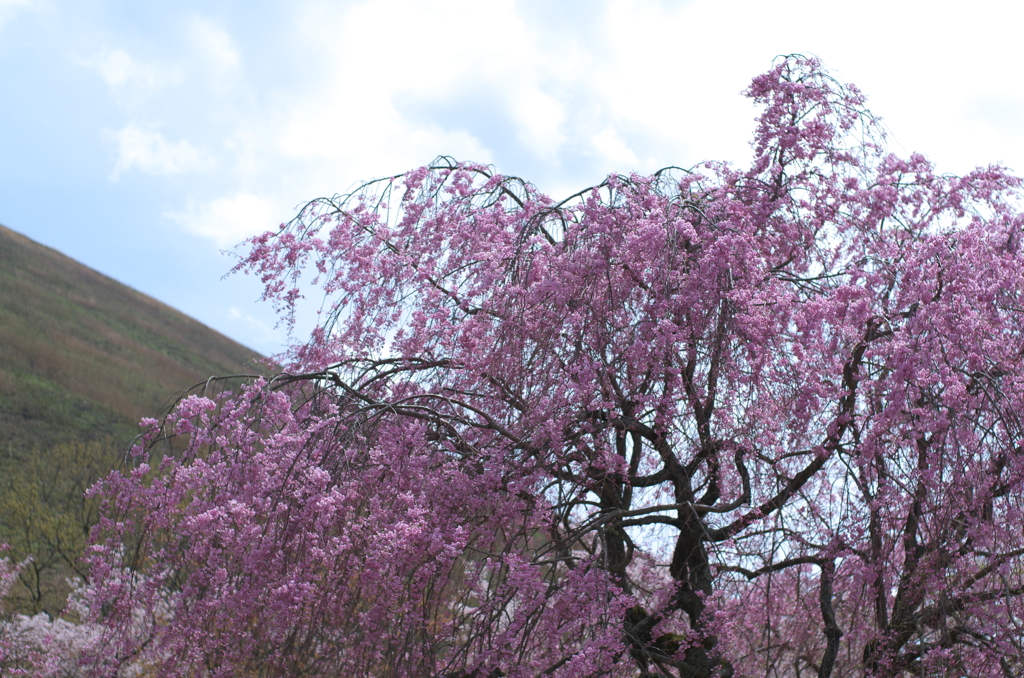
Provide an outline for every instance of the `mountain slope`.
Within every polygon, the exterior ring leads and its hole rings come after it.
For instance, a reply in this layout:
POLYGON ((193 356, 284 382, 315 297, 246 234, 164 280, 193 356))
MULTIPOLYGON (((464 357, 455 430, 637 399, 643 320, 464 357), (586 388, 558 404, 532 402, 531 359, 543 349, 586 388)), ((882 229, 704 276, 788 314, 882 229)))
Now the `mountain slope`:
POLYGON ((90 439, 108 435, 123 441, 135 434, 140 417, 157 415, 177 393, 211 376, 255 372, 258 354, 162 303, 0 225, 0 455, 22 452, 67 438, 90 439))

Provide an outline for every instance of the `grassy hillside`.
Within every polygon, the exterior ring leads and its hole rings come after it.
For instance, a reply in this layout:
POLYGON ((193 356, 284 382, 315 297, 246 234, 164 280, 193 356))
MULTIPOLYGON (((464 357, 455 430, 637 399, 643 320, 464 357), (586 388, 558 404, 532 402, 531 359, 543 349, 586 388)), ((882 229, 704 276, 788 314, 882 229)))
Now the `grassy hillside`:
POLYGON ((21 456, 29 450, 67 439, 86 440, 109 436, 125 442, 136 433, 139 418, 158 415, 177 393, 211 376, 254 372, 257 354, 170 307, 113 280, 0 225, 0 456, 21 456))

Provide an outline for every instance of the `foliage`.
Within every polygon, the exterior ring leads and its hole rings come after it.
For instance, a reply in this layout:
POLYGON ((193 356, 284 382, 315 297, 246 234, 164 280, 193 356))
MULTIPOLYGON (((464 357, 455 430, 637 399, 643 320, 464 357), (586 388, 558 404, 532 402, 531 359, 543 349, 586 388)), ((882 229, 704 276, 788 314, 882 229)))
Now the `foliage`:
POLYGON ((17 582, 9 592, 9 602, 17 612, 30 615, 45 613, 53 619, 63 612, 71 587, 67 582, 69 578, 88 580, 82 559, 91 528, 98 520, 98 499, 85 496, 86 490, 118 465, 119 453, 111 440, 86 442, 68 442, 37 450, 14 464, 0 479, 0 542, 6 542, 11 547, 11 557, 22 563, 17 582))
POLYGON ((104 480, 102 534, 94 547, 92 615, 108 629, 93 664, 101 675, 142 657, 168 675, 503 676, 1009 676, 1024 672, 1021 646, 1024 460, 1023 220, 1017 210, 1021 182, 995 166, 962 177, 938 176, 925 158, 890 155, 857 89, 834 82, 813 59, 790 56, 753 82, 747 94, 762 107, 749 170, 718 163, 642 176, 614 176, 559 203, 488 167, 447 161, 365 185, 352 194, 312 202, 279 231, 255 238, 239 268, 262 276, 267 296, 289 317, 310 269, 326 295, 325 318, 309 342, 290 350, 284 375, 252 383, 235 396, 189 395, 162 423, 152 420, 135 469, 104 480), (188 439, 187 452, 150 468, 145 455, 170 435, 188 439))

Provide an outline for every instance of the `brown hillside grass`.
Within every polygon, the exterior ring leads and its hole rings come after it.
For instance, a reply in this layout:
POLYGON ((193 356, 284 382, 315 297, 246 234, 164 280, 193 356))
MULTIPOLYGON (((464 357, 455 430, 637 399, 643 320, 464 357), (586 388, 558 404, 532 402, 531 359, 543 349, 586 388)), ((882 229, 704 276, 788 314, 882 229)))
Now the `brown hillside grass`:
POLYGON ((0 454, 12 454, 65 439, 90 439, 110 435, 125 441, 130 438, 140 417, 159 415, 179 392, 214 375, 260 372, 256 353, 162 303, 117 282, 15 232, 0 226, 0 454))

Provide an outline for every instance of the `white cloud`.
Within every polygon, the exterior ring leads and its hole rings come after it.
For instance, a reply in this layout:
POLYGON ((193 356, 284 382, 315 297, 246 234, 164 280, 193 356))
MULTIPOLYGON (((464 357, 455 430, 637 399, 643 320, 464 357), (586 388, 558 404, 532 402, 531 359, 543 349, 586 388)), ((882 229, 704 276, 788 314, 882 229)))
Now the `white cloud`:
POLYGON ((237 68, 241 65, 241 60, 231 36, 222 28, 207 18, 195 17, 192 22, 190 28, 191 36, 204 66, 218 72, 222 72, 237 68))
POLYGON ((151 69, 138 63, 126 52, 122 50, 114 50, 96 58, 92 63, 110 87, 121 87, 131 82, 152 86, 157 80, 155 72, 151 69))
POLYGON ((164 216, 182 225, 186 230, 211 240, 221 249, 233 247, 247 238, 274 228, 280 223, 282 215, 287 213, 270 200, 245 191, 239 191, 230 196, 215 199, 197 207, 193 205, 183 212, 165 212, 164 216))
POLYGON ((404 96, 449 92, 464 75, 445 50, 438 50, 427 68, 414 67, 413 46, 421 41, 421 36, 459 30, 458 23, 466 21, 458 3, 427 7, 416 3, 370 2, 345 10, 319 4, 309 5, 300 20, 298 41, 319 51, 327 65, 326 79, 284 108, 284 126, 279 138, 279 150, 289 157, 305 161, 332 160, 355 170, 361 178, 402 170, 444 153, 487 161, 493 154, 471 133, 420 120, 399 111, 398 100, 404 96))
POLYGON ((578 66, 588 58, 574 46, 559 42, 548 43, 525 22, 515 3, 508 0, 483 3, 467 0, 425 3, 413 0, 377 0, 341 8, 327 3, 308 3, 297 13, 299 29, 294 41, 319 54, 324 74, 316 89, 304 92, 281 111, 284 124, 278 148, 288 157, 301 160, 333 160, 346 169, 349 181, 407 169, 442 153, 483 162, 495 161, 499 146, 514 147, 539 161, 556 164, 565 145, 586 146, 601 127, 584 126, 564 94, 575 86, 578 66), (451 120, 443 109, 455 100, 482 109, 451 120), (488 124, 511 126, 508 136, 486 138, 488 124), (489 122, 488 113, 502 117, 489 122))
POLYGON ((133 125, 128 125, 120 130, 107 133, 108 138, 116 142, 118 149, 118 156, 112 175, 115 180, 123 173, 134 168, 151 175, 169 175, 203 169, 209 165, 211 161, 207 153, 184 140, 173 142, 166 141, 160 133, 143 130, 133 125))
POLYGON ((364 178, 401 171, 423 163, 441 153, 487 162, 494 156, 478 139, 468 133, 405 119, 389 104, 348 109, 339 102, 329 107, 295 110, 281 131, 278 150, 290 158, 301 161, 326 161, 357 173, 354 177, 364 178))
POLYGON ((591 142, 593 147, 604 159, 619 167, 627 168, 639 166, 640 162, 637 157, 614 128, 608 127, 598 133, 591 142))
POLYGON ((536 156, 546 161, 557 161, 559 152, 567 140, 565 125, 568 118, 565 104, 554 96, 535 87, 523 88, 518 97, 511 101, 511 112, 518 127, 518 139, 536 156))
POLYGON ((90 59, 77 59, 77 63, 91 69, 100 75, 112 91, 115 98, 121 106, 136 107, 163 88, 180 83, 183 79, 183 74, 179 66, 153 63, 139 60, 122 49, 108 50, 90 59))

